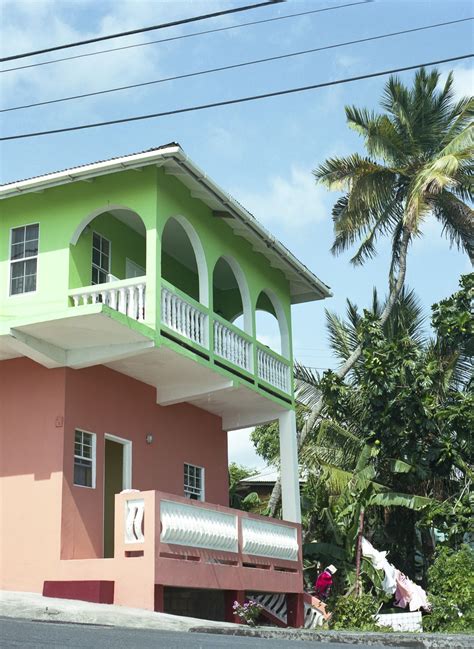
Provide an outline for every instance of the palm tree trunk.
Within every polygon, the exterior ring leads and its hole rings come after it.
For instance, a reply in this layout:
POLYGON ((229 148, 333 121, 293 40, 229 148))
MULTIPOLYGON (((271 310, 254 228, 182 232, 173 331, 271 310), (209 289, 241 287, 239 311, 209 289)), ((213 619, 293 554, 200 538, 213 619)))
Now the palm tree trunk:
MULTIPOLYGON (((399 261, 399 269, 397 279, 391 287, 390 293, 387 301, 379 319, 380 325, 384 325, 390 315, 404 285, 406 273, 406 269, 407 253, 411 235, 410 230, 404 226, 401 241, 399 261)), ((324 406, 324 399, 322 395, 316 403, 304 425, 298 440, 298 451, 302 447, 307 436, 313 429, 319 417, 324 406)), ((361 356, 362 350, 362 345, 359 345, 339 369, 334 373, 339 379, 343 379, 352 368, 361 356)), ((281 482, 280 477, 276 481, 269 500, 268 507, 269 515, 274 517, 279 505, 281 498, 281 482)))

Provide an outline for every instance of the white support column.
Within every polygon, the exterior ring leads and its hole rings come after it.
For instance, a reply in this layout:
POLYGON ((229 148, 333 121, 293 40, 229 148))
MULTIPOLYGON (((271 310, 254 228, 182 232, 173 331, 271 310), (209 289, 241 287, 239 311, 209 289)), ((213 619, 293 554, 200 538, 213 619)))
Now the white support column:
POLYGON ((299 483, 299 474, 297 448, 297 435, 295 411, 291 410, 279 415, 280 456, 280 463, 283 519, 292 522, 301 523, 301 513, 299 483))

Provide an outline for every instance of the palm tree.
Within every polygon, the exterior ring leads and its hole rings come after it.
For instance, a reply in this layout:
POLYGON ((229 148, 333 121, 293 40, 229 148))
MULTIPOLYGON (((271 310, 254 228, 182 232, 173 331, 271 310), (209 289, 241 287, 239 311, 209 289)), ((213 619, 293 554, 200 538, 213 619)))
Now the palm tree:
MULTIPOLYGON (((333 207, 335 239, 332 248, 333 254, 339 254, 358 242, 359 246, 351 261, 357 266, 376 255, 376 240, 382 236, 392 236, 392 257, 389 274, 389 295, 380 316, 381 325, 386 322, 404 286, 408 249, 413 239, 421 235, 427 218, 433 217, 440 221, 451 244, 466 252, 474 261, 474 214, 468 203, 474 200, 474 96, 454 101, 452 72, 448 76, 443 88, 438 89, 440 74, 436 69, 429 74, 423 67, 416 74, 412 88, 405 87, 397 76, 390 77, 383 92, 381 105, 385 112, 381 114, 354 107, 345 107, 348 125, 362 135, 368 156, 364 157, 358 154, 326 160, 314 173, 316 180, 330 189, 344 192, 333 207)), ((300 448, 319 419, 324 403, 321 396, 313 407, 299 435, 298 443, 300 448)), ((359 343, 335 374, 343 379, 360 357, 363 348, 359 343)), ((281 483, 277 481, 269 502, 269 511, 273 516, 281 498, 281 483)))

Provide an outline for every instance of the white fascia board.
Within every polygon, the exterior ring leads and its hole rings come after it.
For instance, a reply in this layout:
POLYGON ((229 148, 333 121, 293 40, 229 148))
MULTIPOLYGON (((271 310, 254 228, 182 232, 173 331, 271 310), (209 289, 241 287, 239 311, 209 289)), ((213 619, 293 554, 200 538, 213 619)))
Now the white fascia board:
POLYGON ((167 157, 177 154, 180 149, 176 145, 168 148, 125 156, 110 160, 86 165, 17 182, 6 184, 0 187, 0 198, 7 198, 32 191, 36 191, 80 180, 84 180, 107 174, 164 162, 167 157))

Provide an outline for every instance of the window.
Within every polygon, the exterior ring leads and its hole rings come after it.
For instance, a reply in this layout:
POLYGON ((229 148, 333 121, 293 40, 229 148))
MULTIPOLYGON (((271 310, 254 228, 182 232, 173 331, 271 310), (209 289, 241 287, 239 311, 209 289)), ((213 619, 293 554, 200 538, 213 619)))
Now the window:
POLYGON ((10 274, 10 295, 14 295, 36 291, 37 279, 37 264, 39 232, 39 224, 32 224, 11 229, 10 274))
POLYGON ((107 276, 110 271, 110 241, 95 232, 93 233, 92 248, 92 284, 94 285, 108 282, 107 276))
POLYGON ((196 500, 204 500, 204 468, 185 463, 184 466, 184 491, 185 497, 196 500))
POLYGON ((96 435, 79 430, 75 430, 74 457, 74 485, 95 488, 95 477, 96 435))

